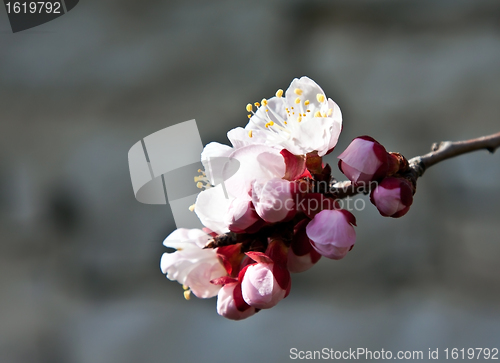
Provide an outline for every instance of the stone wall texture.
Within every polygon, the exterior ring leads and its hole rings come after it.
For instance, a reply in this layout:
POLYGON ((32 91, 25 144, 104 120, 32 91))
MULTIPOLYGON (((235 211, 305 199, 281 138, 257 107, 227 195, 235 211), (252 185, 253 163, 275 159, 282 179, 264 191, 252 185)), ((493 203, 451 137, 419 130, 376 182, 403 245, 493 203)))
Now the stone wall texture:
POLYGON ((286 88, 292 79, 306 74, 318 82, 343 110, 344 128, 338 147, 327 160, 335 165, 335 157, 358 135, 371 135, 388 148, 410 157, 427 152, 434 141, 467 139, 500 131, 500 5, 499 1, 359 0, 178 1, 82 0, 70 13, 45 25, 12 35, 5 12, 0 9, 0 363, 268 362, 288 362, 291 347, 303 350, 365 348, 376 350, 418 350, 479 347, 500 348, 500 155, 479 152, 444 162, 426 172, 419 185, 411 211, 400 220, 381 218, 365 197, 367 208, 358 213, 357 247, 342 261, 321 260, 313 270, 294 276, 291 295, 274 308, 241 322, 226 321, 215 313, 215 299, 184 301, 181 286, 167 280, 158 269, 163 239, 175 228, 169 207, 139 204, 134 198, 127 163, 127 150, 142 137, 182 121, 196 118, 203 142, 226 142, 226 130, 247 123, 245 104, 272 96, 277 88, 286 88))

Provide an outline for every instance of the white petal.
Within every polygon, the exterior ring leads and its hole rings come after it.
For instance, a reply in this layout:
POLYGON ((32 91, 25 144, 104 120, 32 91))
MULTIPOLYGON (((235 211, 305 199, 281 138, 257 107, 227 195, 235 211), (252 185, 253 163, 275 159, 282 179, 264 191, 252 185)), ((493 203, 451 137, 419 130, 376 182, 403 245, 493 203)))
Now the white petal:
POLYGON ((318 94, 324 96, 326 101, 325 93, 318 84, 311 79, 305 76, 304 76, 299 79, 294 79, 291 83, 285 94, 287 104, 291 107, 295 107, 295 99, 300 98, 303 104, 307 99, 310 103, 310 105, 314 110, 319 109, 322 104, 318 101, 317 96, 318 94), (296 94, 294 90, 299 89, 302 91, 301 95, 296 94))
POLYGON ((226 197, 222 184, 220 184, 212 188, 202 191, 197 197, 195 205, 195 212, 203 225, 216 233, 224 233, 229 231, 225 222, 224 217, 229 207, 232 198, 228 199, 226 197))
POLYGON ((253 181, 257 179, 262 180, 269 180, 275 178, 283 178, 286 168, 284 159, 279 150, 263 145, 249 145, 236 150, 229 156, 240 162, 240 167, 234 175, 226 179, 224 184, 230 196, 234 197, 243 198, 248 195, 253 181))
POLYGON ((212 280, 224 276, 227 274, 223 266, 217 261, 210 260, 196 265, 196 267, 192 269, 187 277, 185 284, 189 287, 194 295, 200 298, 209 298, 215 296, 222 286, 209 283, 212 280))
POLYGON ((216 167, 219 165, 223 165, 220 160, 224 160, 233 152, 233 148, 229 146, 215 142, 211 142, 205 146, 202 152, 201 157, 201 161, 204 167, 206 174, 210 181, 213 186, 221 179, 221 175, 220 175, 222 167, 216 167), (219 161, 214 162, 214 160, 218 160, 219 161))
POLYGON ((176 248, 184 248, 205 247, 206 243, 211 237, 206 233, 199 229, 193 229, 179 228, 173 232, 164 240, 163 245, 167 247, 176 248))

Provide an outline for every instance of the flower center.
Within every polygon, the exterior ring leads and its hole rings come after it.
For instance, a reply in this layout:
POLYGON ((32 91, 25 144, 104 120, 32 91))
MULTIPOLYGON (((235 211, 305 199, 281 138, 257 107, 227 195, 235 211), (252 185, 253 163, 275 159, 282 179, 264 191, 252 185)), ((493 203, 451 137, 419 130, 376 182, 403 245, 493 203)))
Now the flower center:
MULTIPOLYGON (((279 89, 276 93, 276 97, 282 100, 284 110, 287 118, 284 119, 279 113, 268 106, 268 101, 264 98, 260 103, 256 102, 253 104, 247 104, 246 109, 250 118, 257 113, 253 111, 253 106, 257 107, 257 111, 262 108, 266 123, 263 126, 258 123, 254 124, 256 128, 266 131, 270 131, 283 137, 289 139, 292 133, 299 123, 317 118, 332 116, 333 109, 328 107, 324 94, 317 94, 316 99, 319 104, 311 103, 309 99, 304 100, 304 90, 295 87, 294 92, 298 96, 294 101, 293 106, 288 104, 283 97, 283 90, 279 89), (269 114, 273 116, 272 120, 269 114)), ((251 129, 247 136, 253 137, 251 129)))

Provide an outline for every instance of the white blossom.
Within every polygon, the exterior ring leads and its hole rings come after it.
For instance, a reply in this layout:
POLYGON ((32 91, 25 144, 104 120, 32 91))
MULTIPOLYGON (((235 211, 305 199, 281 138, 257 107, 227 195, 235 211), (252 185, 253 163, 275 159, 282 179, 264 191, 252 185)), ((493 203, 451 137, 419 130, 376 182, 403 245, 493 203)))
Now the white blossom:
MULTIPOLYGON (((319 156, 323 156, 332 150, 337 143, 342 127, 342 117, 340 109, 334 101, 326 98, 325 93, 314 81, 307 77, 293 80, 283 97, 283 90, 278 90, 276 96, 268 100, 264 99, 258 105, 258 109, 251 117, 245 128, 248 133, 248 138, 260 142, 264 141, 267 145, 287 150, 296 155, 303 155, 317 150, 319 156)), ((248 105, 247 110, 251 112, 252 106, 248 105)))
POLYGON ((167 247, 174 248, 177 250, 172 253, 164 253, 161 259, 160 266, 163 273, 172 281, 177 281, 181 284, 189 288, 194 295, 200 298, 208 298, 216 296, 221 287, 210 283, 211 280, 227 275, 226 272, 219 260, 215 249, 202 249, 211 237, 200 229, 188 229, 180 228, 171 233, 162 243, 167 247))

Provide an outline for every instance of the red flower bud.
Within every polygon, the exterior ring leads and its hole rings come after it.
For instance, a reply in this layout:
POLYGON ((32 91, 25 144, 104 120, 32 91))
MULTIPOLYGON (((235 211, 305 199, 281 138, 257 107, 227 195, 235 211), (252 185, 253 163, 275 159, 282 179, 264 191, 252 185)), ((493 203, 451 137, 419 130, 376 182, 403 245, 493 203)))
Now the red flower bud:
POLYGON ((384 179, 376 188, 372 190, 370 197, 371 202, 375 205, 382 216, 397 218, 405 215, 408 211, 413 201, 414 188, 412 184, 407 180, 403 178, 389 177, 384 179))
POLYGON ((371 137, 367 136, 362 136, 354 139, 342 154, 338 156, 340 170, 355 184, 365 183, 382 179, 387 173, 389 169, 389 155, 383 146, 371 137))

